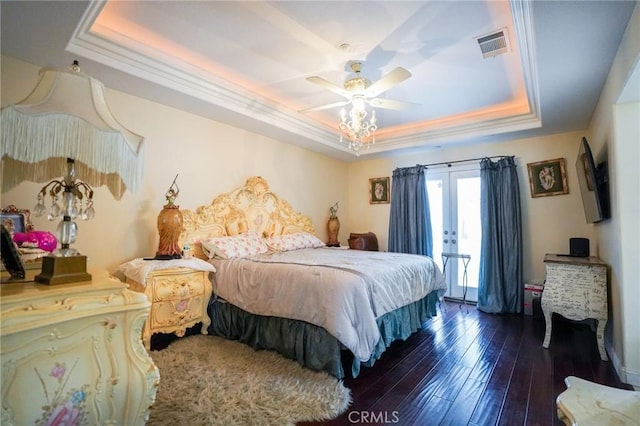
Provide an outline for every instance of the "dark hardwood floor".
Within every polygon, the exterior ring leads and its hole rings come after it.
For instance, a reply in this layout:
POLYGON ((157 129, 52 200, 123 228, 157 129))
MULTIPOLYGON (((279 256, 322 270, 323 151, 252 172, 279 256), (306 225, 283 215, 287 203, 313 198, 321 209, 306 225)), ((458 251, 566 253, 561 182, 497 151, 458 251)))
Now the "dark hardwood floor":
MULTIPOLYGON (((302 423, 298 425, 397 424, 402 425, 561 425, 556 414, 555 397, 566 389, 563 378, 572 375, 610 386, 628 389, 633 388, 620 382, 610 362, 600 361, 592 326, 587 322, 576 323, 554 315, 552 339, 549 349, 542 349, 545 326, 543 319, 518 315, 493 315, 480 312, 474 306, 462 307, 457 303, 448 300, 446 311, 427 321, 421 330, 405 341, 394 343, 372 368, 364 368, 356 379, 348 378, 343 382, 352 392, 353 402, 347 411, 338 418, 328 422, 302 423)), ((351 370, 345 364, 345 371, 351 370)))

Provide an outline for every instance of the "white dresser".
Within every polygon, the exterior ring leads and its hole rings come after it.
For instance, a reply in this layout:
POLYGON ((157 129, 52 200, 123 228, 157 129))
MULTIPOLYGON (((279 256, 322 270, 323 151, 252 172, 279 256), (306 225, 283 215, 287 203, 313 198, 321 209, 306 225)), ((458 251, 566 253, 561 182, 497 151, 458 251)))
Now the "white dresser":
POLYGON ((51 285, 28 283, 2 283, 1 288, 1 309, 2 407, 0 423, 4 425, 88 424, 93 425, 144 425, 148 417, 148 409, 154 401, 159 378, 158 371, 142 343, 141 332, 151 306, 145 295, 128 290, 125 284, 102 273, 92 271, 92 282, 51 285))
POLYGON ((541 305, 545 318, 546 328, 543 347, 548 349, 552 331, 552 313, 557 313, 568 319, 578 321, 588 319, 593 319, 597 321, 596 338, 601 360, 608 360, 604 345, 604 332, 608 318, 607 293, 607 265, 597 257, 578 257, 560 256, 553 254, 547 254, 544 259, 546 270, 546 281, 541 300, 541 305))

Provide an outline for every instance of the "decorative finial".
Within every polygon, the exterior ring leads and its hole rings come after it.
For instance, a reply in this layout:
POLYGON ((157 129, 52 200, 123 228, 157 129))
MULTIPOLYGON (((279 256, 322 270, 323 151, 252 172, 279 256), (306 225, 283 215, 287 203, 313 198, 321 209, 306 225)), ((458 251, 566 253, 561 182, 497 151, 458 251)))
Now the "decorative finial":
POLYGON ((179 193, 179 188, 176 182, 177 180, 178 174, 177 174, 167 192, 165 195, 167 201, 167 205, 164 207, 168 207, 170 208, 174 206, 174 202, 177 197, 179 193))
POLYGON ((339 207, 338 203, 340 202, 336 202, 333 206, 329 208, 330 212, 330 218, 336 218, 337 216, 337 212, 339 207))

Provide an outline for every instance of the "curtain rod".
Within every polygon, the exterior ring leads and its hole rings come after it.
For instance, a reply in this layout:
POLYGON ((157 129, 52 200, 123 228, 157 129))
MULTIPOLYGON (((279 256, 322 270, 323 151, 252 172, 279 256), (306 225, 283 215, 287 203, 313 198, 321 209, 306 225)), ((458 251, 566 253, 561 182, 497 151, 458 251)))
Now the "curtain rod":
POLYGON ((492 159, 495 158, 506 158, 511 156, 501 155, 497 155, 495 156, 487 156, 479 158, 474 158, 462 160, 449 161, 426 164, 422 164, 421 166, 427 167, 431 166, 442 165, 446 165, 451 168, 451 164, 465 162, 477 161, 482 160, 486 158, 492 159))

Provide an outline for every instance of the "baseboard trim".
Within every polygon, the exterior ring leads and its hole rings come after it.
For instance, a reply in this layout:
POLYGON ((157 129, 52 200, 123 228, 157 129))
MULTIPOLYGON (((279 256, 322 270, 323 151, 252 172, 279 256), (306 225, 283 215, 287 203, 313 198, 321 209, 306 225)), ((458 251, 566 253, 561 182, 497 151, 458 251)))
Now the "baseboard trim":
POLYGON ((606 351, 621 382, 628 384, 633 386, 635 390, 640 390, 640 372, 631 370, 623 366, 618 355, 612 346, 609 341, 605 341, 606 351))

